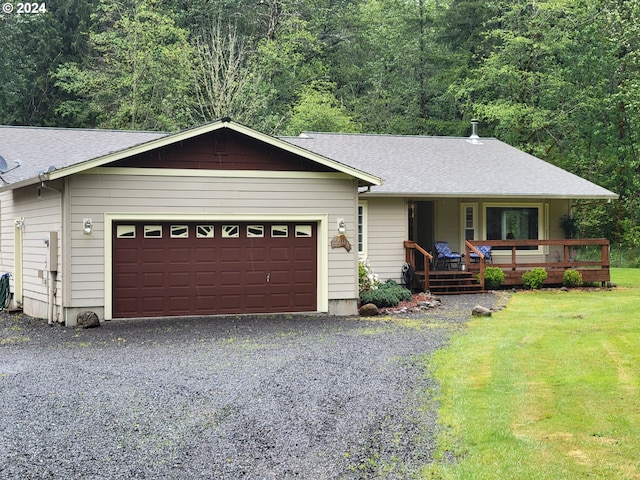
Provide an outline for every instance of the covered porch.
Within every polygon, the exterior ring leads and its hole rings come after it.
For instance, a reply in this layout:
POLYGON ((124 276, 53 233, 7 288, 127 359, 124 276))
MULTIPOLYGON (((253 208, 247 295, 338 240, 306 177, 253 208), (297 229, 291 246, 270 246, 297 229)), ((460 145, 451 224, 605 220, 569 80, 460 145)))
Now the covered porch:
POLYGON ((604 286, 610 279, 609 239, 595 239, 527 240, 481 240, 465 241, 465 251, 461 253, 460 261, 450 265, 447 269, 435 269, 434 254, 414 241, 404 241, 406 263, 412 267, 414 273, 410 287, 439 294, 479 293, 485 291, 484 273, 487 266, 499 267, 505 274, 504 286, 523 286, 522 273, 540 266, 546 270, 548 276, 543 285, 562 285, 565 270, 573 269, 580 272, 584 283, 598 283, 604 286), (490 245, 492 250, 492 263, 489 263, 485 256, 477 247, 483 245, 490 245))

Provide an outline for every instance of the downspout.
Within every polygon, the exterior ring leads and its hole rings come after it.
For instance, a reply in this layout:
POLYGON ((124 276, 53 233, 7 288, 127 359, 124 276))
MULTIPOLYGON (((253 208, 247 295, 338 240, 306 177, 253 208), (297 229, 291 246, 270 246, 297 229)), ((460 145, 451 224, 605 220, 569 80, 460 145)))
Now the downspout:
MULTIPOLYGON (((47 249, 55 248, 56 251, 53 254, 56 260, 56 266, 54 270, 51 259, 52 257, 51 252, 49 256, 48 275, 48 287, 47 320, 49 325, 53 325, 54 321, 54 312, 56 292, 57 274, 57 253, 58 244, 57 240, 52 246, 51 237, 47 243, 47 249)), ((60 215, 63 216, 63 205, 62 196, 63 190, 48 186, 45 182, 44 174, 40 174, 41 188, 58 193, 60 200, 60 215)))

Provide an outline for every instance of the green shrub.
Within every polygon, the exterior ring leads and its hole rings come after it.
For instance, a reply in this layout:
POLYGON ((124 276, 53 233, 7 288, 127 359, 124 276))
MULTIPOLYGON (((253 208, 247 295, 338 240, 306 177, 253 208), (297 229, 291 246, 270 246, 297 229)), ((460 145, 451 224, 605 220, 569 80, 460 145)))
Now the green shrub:
POLYGON ((547 273, 545 269, 541 267, 536 267, 531 270, 524 272, 521 277, 523 281, 524 287, 530 289, 539 289, 547 278, 547 273))
POLYGON ((567 287, 577 287, 582 285, 583 281, 582 275, 578 270, 569 269, 564 272, 563 279, 563 285, 567 287))
POLYGON ((485 288, 490 289, 495 289, 501 286, 505 279, 505 274, 501 268, 497 267, 486 267, 484 272, 485 284, 485 288))
POLYGON ((402 301, 409 301, 412 297, 411 291, 403 287, 393 280, 387 280, 386 282, 381 284, 375 289, 365 290, 360 293, 360 304, 372 303, 380 308, 397 306, 402 301))

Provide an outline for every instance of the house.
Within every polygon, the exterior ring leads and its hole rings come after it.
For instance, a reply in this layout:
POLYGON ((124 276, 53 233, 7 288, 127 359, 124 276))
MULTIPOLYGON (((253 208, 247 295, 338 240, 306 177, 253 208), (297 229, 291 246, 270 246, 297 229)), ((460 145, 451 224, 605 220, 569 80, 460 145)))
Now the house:
MULTIPOLYGON (((370 173, 385 180, 382 185, 360 188, 358 218, 360 231, 358 247, 360 254, 367 257, 375 272, 383 279, 399 279, 401 266, 407 257, 403 244, 403 240, 410 240, 430 251, 436 241, 447 241, 453 250, 464 253, 466 240, 493 245, 492 262, 505 266, 510 284, 521 284, 521 268, 553 261, 560 267, 572 266, 565 251, 572 242, 563 241, 565 234, 561 227, 561 219, 571 213, 572 202, 581 199, 611 201, 619 197, 614 193, 494 138, 481 138, 477 133, 477 123, 473 121, 471 137, 465 138, 417 136, 348 134, 307 132, 295 138, 285 138, 288 142, 370 173), (564 257, 559 261, 554 260, 557 255, 564 257)), ((608 259, 601 262, 585 262, 587 280, 608 280, 608 259), (604 277, 593 271, 605 267, 604 277)), ((598 239, 591 242, 573 242, 578 246, 591 244, 608 252, 608 240, 598 239)), ((558 276, 550 276, 550 282, 557 281, 558 276)))
POLYGON ((572 198, 612 200, 615 194, 493 139, 416 137, 309 133, 293 138, 274 138, 226 119, 173 134, 166 133, 0 126, 0 273, 10 273, 13 303, 29 315, 73 326, 79 313, 89 310, 104 319, 162 316, 302 312, 324 312, 341 315, 357 312, 359 255, 367 255, 380 277, 399 279, 406 253, 403 242, 410 239, 428 246, 443 238, 459 249, 466 239, 482 239, 505 234, 505 219, 514 219, 519 237, 555 238, 560 235, 557 219, 568 212, 572 198))

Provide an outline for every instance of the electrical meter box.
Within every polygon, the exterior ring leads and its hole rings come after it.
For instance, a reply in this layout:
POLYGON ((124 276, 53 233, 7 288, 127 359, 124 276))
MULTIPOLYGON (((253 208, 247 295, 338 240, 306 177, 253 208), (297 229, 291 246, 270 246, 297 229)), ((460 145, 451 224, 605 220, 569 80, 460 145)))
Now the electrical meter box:
POLYGON ((48 271, 53 272, 58 272, 58 235, 56 231, 50 231, 49 234, 47 265, 48 265, 48 271))

